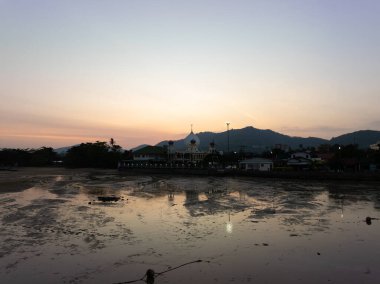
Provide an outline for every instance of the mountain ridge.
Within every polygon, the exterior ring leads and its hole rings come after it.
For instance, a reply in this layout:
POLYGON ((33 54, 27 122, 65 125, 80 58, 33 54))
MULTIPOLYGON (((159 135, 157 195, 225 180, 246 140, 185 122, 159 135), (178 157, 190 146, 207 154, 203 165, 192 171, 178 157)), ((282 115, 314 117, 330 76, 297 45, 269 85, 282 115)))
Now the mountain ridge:
MULTIPOLYGON (((286 145, 294 149, 298 149, 302 144, 302 147, 316 147, 322 144, 338 144, 342 145, 353 144, 358 144, 360 148, 367 148, 371 145, 380 141, 380 131, 374 130, 360 130, 340 135, 330 139, 326 139, 315 137, 303 137, 286 135, 269 129, 259 129, 252 126, 248 126, 240 129, 233 129, 229 130, 230 142, 230 151, 239 151, 241 150, 255 152, 260 152, 271 149, 277 144, 286 145)), ((228 147, 227 138, 227 131, 219 132, 204 131, 197 134, 200 139, 200 149, 206 151, 209 147, 209 143, 214 142, 217 150, 226 151, 228 147)), ((184 139, 173 140, 175 150, 182 150, 185 148, 184 139)), ((64 154, 72 147, 77 145, 62 147, 54 150, 60 154, 64 154)), ((161 146, 168 145, 169 140, 165 140, 156 144, 156 146, 161 146)), ((129 150, 134 151, 143 147, 147 146, 147 144, 142 144, 129 150)))
MULTIPOLYGON (((331 138, 330 140, 316 137, 307 137, 291 136, 274 131, 270 129, 257 129, 252 126, 248 126, 240 129, 231 129, 227 134, 227 131, 216 133, 217 132, 206 131, 197 133, 198 136, 201 142, 199 148, 204 151, 208 149, 209 143, 214 142, 218 150, 227 150, 228 146, 228 136, 229 134, 229 147, 230 151, 238 151, 242 150, 256 152, 272 149, 277 144, 286 145, 294 149, 312 147, 316 147, 322 144, 339 144, 343 145, 352 144, 358 144, 359 148, 368 148, 370 144, 373 144, 380 140, 380 131, 372 130, 360 130, 350 133, 343 134, 339 136, 331 138)), ((174 140, 174 147, 177 151, 185 148, 184 139, 174 140)), ((162 146, 167 145, 168 141, 167 139, 156 144, 158 146, 162 146)))

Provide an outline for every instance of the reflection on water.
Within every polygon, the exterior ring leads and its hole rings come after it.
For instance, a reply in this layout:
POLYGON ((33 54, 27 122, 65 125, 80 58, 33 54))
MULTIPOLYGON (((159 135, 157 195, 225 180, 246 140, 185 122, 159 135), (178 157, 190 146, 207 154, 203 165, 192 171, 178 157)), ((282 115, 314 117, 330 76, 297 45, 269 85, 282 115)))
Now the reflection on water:
POLYGON ((226 232, 230 234, 232 234, 233 230, 233 225, 231 221, 231 216, 229 212, 228 215, 228 220, 226 224, 226 232))
POLYGON ((199 259, 204 260, 161 275, 154 283, 375 283, 380 283, 380 220, 380 187, 375 184, 359 184, 309 183, 272 180, 257 180, 226 178, 130 177, 111 175, 83 175, 79 176, 57 176, 42 183, 36 180, 36 186, 21 192, 0 194, 0 219, 1 223, 0 242, 0 283, 112 283, 138 279, 149 269, 160 271, 199 259), (97 202, 97 196, 124 196, 119 202, 97 202))

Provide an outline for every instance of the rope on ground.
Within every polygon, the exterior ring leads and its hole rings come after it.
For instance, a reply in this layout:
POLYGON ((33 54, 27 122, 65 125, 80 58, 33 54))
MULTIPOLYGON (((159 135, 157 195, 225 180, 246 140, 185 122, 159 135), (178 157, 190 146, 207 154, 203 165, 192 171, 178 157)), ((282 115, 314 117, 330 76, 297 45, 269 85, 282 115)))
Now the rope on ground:
POLYGON ((154 279, 166 273, 180 268, 184 266, 192 264, 197 263, 203 262, 203 260, 199 260, 188 262, 183 264, 166 270, 158 273, 155 273, 154 270, 150 269, 149 268, 143 277, 139 279, 122 282, 114 283, 112 284, 122 284, 133 283, 141 281, 143 281, 149 284, 154 283, 154 279))
POLYGON ((159 273, 156 273, 156 277, 160 276, 161 275, 170 271, 175 270, 179 268, 190 264, 202 262, 202 260, 198 260, 190 262, 189 262, 178 266, 173 268, 171 268, 159 273))

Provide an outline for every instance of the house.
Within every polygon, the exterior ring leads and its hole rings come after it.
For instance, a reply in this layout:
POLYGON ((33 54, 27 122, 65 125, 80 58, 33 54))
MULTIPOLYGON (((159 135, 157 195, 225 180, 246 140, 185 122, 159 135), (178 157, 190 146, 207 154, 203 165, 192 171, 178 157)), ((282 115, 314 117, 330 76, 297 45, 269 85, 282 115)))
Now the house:
POLYGON ((378 141, 374 144, 372 144, 368 147, 370 147, 370 149, 377 151, 379 151, 380 149, 380 141, 378 141))
POLYGON ((296 159, 300 158, 307 159, 311 159, 311 154, 307 152, 297 152, 292 154, 291 155, 291 159, 296 159))
POLYGON ((273 163, 271 160, 260 158, 251 158, 253 159, 249 159, 241 161, 239 164, 240 169, 248 171, 271 171, 273 168, 273 163))
POLYGON ((138 161, 161 161, 166 159, 166 157, 167 153, 165 148, 157 146, 146 146, 142 148, 133 152, 132 154, 133 156, 133 160, 138 161))
POLYGON ((287 165, 292 167, 295 168, 308 168, 312 163, 313 159, 310 153, 306 152, 298 152, 291 154, 291 156, 287 161, 287 165))
POLYGON ((300 157, 298 158, 292 158, 288 159, 287 164, 289 166, 291 166, 297 168, 305 168, 309 167, 312 163, 312 160, 310 159, 300 157))

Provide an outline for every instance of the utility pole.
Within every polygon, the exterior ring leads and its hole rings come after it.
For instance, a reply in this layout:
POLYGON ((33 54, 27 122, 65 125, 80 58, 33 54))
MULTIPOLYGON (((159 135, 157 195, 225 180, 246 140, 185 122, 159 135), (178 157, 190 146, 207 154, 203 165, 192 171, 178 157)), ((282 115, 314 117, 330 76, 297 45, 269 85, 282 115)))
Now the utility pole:
POLYGON ((230 151, 229 146, 229 128, 230 122, 226 122, 227 128, 227 153, 231 152, 230 151))

